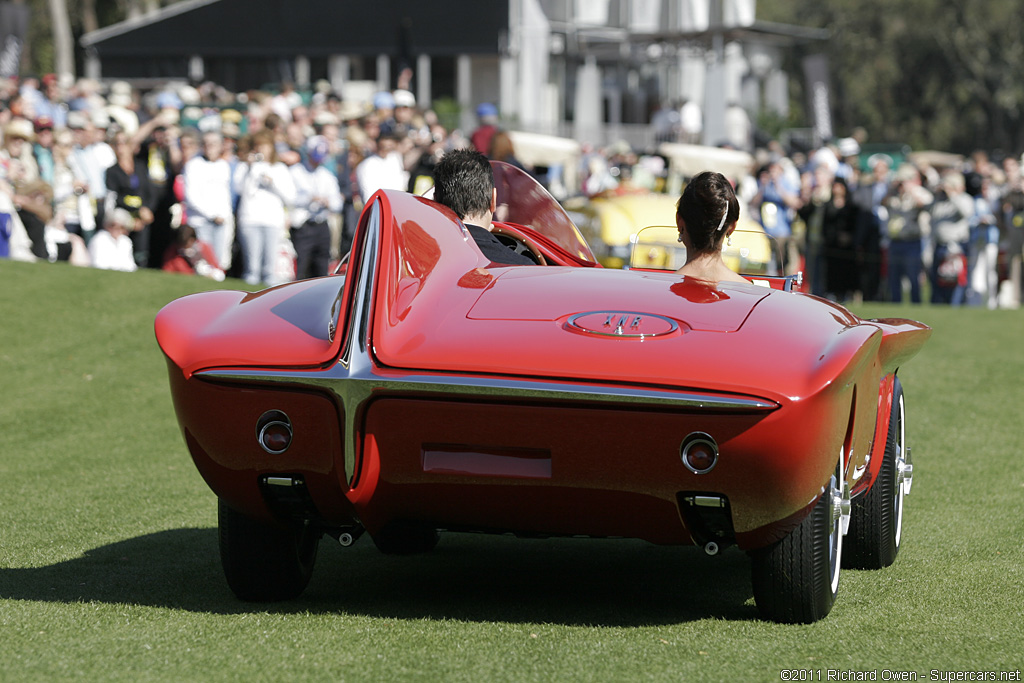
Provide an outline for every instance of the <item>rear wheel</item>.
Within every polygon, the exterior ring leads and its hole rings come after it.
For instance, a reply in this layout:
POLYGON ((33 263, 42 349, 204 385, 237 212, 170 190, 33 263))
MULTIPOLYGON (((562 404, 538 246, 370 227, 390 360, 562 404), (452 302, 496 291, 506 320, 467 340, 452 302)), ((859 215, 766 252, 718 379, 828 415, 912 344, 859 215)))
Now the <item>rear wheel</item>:
POLYGON ((788 535, 771 546, 751 553, 753 591, 756 604, 762 617, 776 622, 793 623, 810 623, 825 617, 831 609, 837 594, 843 546, 843 518, 844 500, 849 497, 844 493, 842 474, 843 461, 841 457, 836 472, 830 479, 823 493, 809 515, 788 535))
POLYGON ((307 526, 283 527, 272 526, 254 520, 236 511, 223 501, 219 499, 219 543, 222 566, 229 586, 238 598, 245 601, 262 602, 286 600, 298 597, 307 586, 311 576, 321 534, 307 526))
POLYGON ((878 478, 867 492, 853 501, 853 510, 847 542, 847 551, 843 558, 846 568, 878 569, 891 565, 894 561, 901 545, 904 497, 909 490, 913 471, 909 452, 905 444, 905 410, 903 393, 900 381, 897 377, 894 383, 887 441, 878 478))

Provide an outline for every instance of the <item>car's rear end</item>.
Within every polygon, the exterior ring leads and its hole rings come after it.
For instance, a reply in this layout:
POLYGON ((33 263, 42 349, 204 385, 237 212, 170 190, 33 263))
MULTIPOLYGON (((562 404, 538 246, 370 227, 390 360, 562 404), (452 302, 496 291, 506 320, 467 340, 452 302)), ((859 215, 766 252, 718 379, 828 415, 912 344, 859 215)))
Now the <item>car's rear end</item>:
POLYGON ((433 547, 438 529, 633 538, 668 544, 701 543, 711 552, 733 543, 752 552, 776 547, 809 519, 837 525, 853 468, 864 468, 879 451, 876 418, 884 409, 881 395, 897 365, 918 350, 925 327, 898 321, 865 323, 841 308, 811 297, 743 283, 711 285, 662 273, 559 266, 496 267, 481 256, 456 220, 427 201, 400 193, 377 194, 364 214, 349 274, 288 285, 252 295, 224 292, 185 298, 166 307, 157 318, 157 338, 167 356, 178 423, 199 470, 221 501, 221 550, 228 579, 237 594, 254 600, 296 594, 306 585, 316 539, 326 531, 348 544, 365 528, 383 550, 404 553, 433 547), (251 560, 270 555, 278 559, 270 574, 251 560))

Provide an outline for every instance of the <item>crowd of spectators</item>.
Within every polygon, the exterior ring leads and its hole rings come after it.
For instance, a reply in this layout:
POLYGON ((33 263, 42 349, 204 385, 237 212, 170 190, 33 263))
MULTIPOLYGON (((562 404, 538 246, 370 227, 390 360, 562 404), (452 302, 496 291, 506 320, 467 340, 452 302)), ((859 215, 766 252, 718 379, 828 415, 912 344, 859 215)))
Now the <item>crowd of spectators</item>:
MULTIPOLYGON (((893 152, 862 153, 863 132, 815 147, 786 149, 775 139, 752 151, 748 170, 730 176, 747 215, 771 237, 776 255, 773 266, 786 274, 803 273, 803 290, 839 302, 882 301, 920 303, 926 295, 932 304, 979 306, 990 308, 1019 308, 1022 297, 1022 243, 1024 239, 1024 186, 1020 157, 976 152, 968 157, 938 152, 905 155, 901 145, 893 145, 893 152)), ((585 156, 581 173, 586 193, 600 195, 637 191, 663 184, 650 169, 665 175, 666 160, 615 144, 599 155, 585 156)))
POLYGON ((197 87, 174 84, 143 93, 122 81, 105 88, 85 78, 65 88, 51 76, 0 82, 0 257, 54 261, 124 270, 149 267, 214 277, 237 276, 254 285, 322 275, 348 250, 362 203, 379 188, 423 192, 431 186, 431 169, 446 149, 470 145, 469 139, 443 128, 433 111, 420 109, 408 88, 378 93, 370 103, 345 102, 324 83, 304 96, 287 86, 279 92, 230 93, 210 83, 197 87))
POLYGON ((926 290, 932 304, 1017 308, 1020 304, 1022 231, 1024 223, 1024 186, 1018 157, 1003 156, 997 160, 980 151, 966 158, 948 154, 913 154, 897 161, 892 154, 878 153, 863 157, 859 140, 850 136, 805 153, 784 153, 780 150, 766 150, 754 178, 745 183, 748 203, 768 234, 780 241, 789 272, 800 266, 809 292, 839 301, 864 300, 921 303, 926 290))
MULTIPOLYGON (((255 286, 326 274, 330 263, 347 253, 362 203, 379 188, 421 193, 431 186, 433 168, 446 150, 468 146, 522 167, 492 103, 482 103, 476 111, 479 125, 472 131, 446 130, 433 110, 418 105, 406 82, 365 102, 345 101, 324 82, 302 95, 286 84, 279 92, 230 93, 209 82, 198 87, 172 83, 143 93, 123 81, 104 86, 86 79, 68 85, 50 76, 0 82, 0 257, 47 260, 125 270, 148 267, 220 278, 236 276, 255 286)), ((882 153, 862 155, 863 136, 856 134, 813 149, 784 149, 776 140, 755 151, 749 174, 732 178, 745 209, 781 247, 781 268, 804 271, 807 291, 836 300, 921 301, 925 290, 934 303, 995 307, 1019 305, 1024 189, 1018 157, 975 154, 970 157, 900 158, 882 153)), ((666 165, 649 163, 652 155, 620 143, 581 155, 579 173, 583 193, 607 192, 666 165)), ((659 112, 655 118, 686 133, 692 113, 659 112)))

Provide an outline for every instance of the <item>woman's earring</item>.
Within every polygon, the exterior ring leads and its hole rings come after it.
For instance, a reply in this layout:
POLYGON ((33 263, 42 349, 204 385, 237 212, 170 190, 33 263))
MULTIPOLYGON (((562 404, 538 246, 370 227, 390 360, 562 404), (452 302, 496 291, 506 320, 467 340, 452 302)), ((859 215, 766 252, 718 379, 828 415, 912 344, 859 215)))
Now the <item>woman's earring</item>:
POLYGON ((731 246, 731 233, 728 237, 727 235, 727 246, 731 246))
POLYGON ((681 243, 683 242, 683 238, 681 232, 678 234, 677 241, 677 242, 681 243))

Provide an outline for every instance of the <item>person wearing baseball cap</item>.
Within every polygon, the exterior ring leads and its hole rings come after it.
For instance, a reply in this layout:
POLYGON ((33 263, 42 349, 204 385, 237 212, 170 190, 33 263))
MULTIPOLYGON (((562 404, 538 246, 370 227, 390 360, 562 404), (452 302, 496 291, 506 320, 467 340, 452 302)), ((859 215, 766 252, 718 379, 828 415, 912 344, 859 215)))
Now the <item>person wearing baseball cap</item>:
POLYGON ((341 194, 337 178, 323 165, 330 152, 328 140, 324 136, 316 135, 308 139, 305 150, 306 162, 293 165, 291 169, 296 189, 296 200, 290 212, 291 224, 291 237, 296 253, 296 280, 327 275, 330 261, 331 233, 329 221, 341 211, 344 199, 341 194))
POLYGON ((491 147, 491 143, 498 129, 497 125, 498 121, 498 111, 495 105, 488 102, 479 104, 476 111, 480 126, 472 133, 470 140, 476 150, 487 156, 490 155, 491 147))

